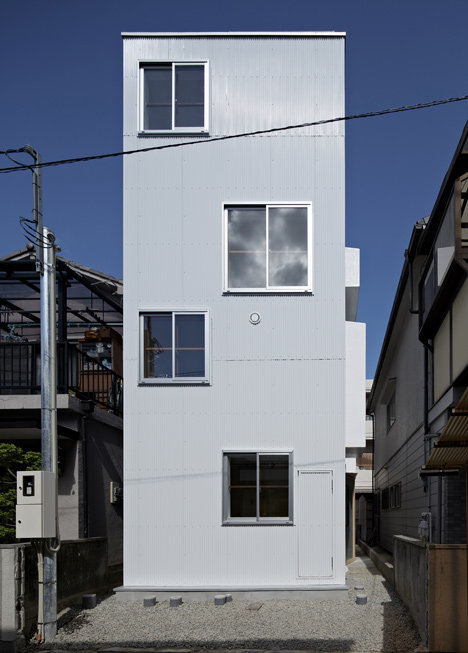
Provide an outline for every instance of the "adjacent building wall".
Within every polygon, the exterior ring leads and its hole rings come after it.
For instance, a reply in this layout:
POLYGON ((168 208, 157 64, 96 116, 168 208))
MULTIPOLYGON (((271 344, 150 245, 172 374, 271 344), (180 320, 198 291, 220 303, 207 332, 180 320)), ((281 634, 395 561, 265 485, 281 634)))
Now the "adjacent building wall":
POLYGON ((410 313, 408 284, 406 283, 385 359, 374 394, 373 403, 375 414, 374 453, 374 467, 379 543, 392 552, 394 534, 401 534, 416 538, 421 513, 429 510, 436 500, 436 489, 433 481, 423 481, 418 475, 425 458, 425 452, 424 431, 422 422, 423 412, 423 379, 424 359, 423 347, 418 338, 418 316, 410 313), (401 482, 401 507, 382 509, 382 491, 401 482), (393 393, 395 398, 395 423, 387 430, 387 405, 393 393))

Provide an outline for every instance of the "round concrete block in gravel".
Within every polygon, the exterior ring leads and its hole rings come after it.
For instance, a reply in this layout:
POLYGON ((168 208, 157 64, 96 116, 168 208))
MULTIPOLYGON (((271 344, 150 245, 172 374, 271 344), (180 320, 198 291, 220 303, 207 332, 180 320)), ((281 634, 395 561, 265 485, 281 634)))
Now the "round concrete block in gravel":
POLYGON ((226 596, 224 595, 215 595, 214 600, 214 604, 217 605, 224 605, 226 601, 226 596))
POLYGON ((144 597, 143 602, 144 607, 151 607, 155 605, 156 605, 156 597, 152 596, 146 596, 148 597, 144 597))
POLYGON ((97 598, 96 594, 86 594, 82 596, 82 609, 92 609, 96 607, 97 603, 97 598))
POLYGON ((356 597, 356 603, 362 605, 366 604, 367 602, 367 595, 363 594, 357 594, 356 597))
POLYGON ((178 596, 172 596, 174 597, 170 597, 170 607, 177 607, 181 605, 182 605, 182 597, 178 596))
POLYGON ((232 602, 232 594, 226 594, 225 597, 226 603, 228 602, 232 602))
POLYGON ((354 590, 358 591, 362 591, 364 590, 364 586, 360 585, 356 585, 354 588, 354 590))

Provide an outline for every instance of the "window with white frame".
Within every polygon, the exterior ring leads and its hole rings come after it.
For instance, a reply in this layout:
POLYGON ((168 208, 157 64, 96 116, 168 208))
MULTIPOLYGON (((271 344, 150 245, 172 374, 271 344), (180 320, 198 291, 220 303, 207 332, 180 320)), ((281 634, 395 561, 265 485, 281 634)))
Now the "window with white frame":
POLYGON ((292 524, 293 520, 292 507, 292 452, 224 452, 223 457, 223 524, 292 524))
POLYGON ((208 94, 207 63, 193 62, 158 62, 140 64, 140 130, 146 132, 203 132, 208 131, 208 94))
POLYGON ((140 313, 140 381, 144 383, 201 383, 209 381, 208 335, 208 313, 193 311, 162 311, 140 313))
POLYGON ((225 290, 234 292, 269 291, 283 292, 312 291, 311 245, 312 241, 311 212, 311 204, 271 204, 225 205, 225 290))

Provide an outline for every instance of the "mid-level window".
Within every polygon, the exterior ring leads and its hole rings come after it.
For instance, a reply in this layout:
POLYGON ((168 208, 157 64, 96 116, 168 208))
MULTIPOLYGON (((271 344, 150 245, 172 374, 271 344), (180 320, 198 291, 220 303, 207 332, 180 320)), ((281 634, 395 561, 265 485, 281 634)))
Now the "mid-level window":
POLYGON ((381 506, 383 510, 396 509, 401 507, 401 482, 397 483, 384 489, 381 496, 382 500, 382 506, 381 506))
POLYGON ((311 291, 311 206, 307 204, 267 204, 265 205, 225 206, 226 257, 225 264, 225 286, 228 291, 311 291))
POLYGON ((160 383, 168 383, 175 382, 184 383, 205 382, 209 381, 208 368, 207 333, 208 329, 207 312, 198 312, 173 311, 144 313, 140 314, 140 369, 140 378, 141 382, 160 383))
POLYGON ((140 129, 144 131, 179 131, 208 131, 208 105, 207 96, 206 63, 180 63, 163 63, 141 64, 140 69, 140 129))
POLYGON ((292 453, 246 452, 224 453, 223 469, 224 490, 223 505, 223 523, 227 524, 246 523, 250 524, 261 523, 292 523, 292 453))

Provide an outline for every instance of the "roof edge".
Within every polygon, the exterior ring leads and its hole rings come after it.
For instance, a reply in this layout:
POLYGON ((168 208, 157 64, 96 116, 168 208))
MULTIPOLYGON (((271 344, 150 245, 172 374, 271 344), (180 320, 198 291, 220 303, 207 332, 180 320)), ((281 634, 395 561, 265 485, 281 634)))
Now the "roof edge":
POLYGON ((121 32, 122 38, 155 37, 155 38, 174 37, 276 37, 280 36, 287 37, 340 37, 342 38, 346 36, 346 32, 325 31, 313 31, 309 32, 305 31, 289 32, 278 31, 278 32, 245 32, 121 32))
POLYGON ((422 221, 418 221, 413 228, 408 249, 405 252, 405 257, 397 288, 392 306, 378 361, 374 375, 370 395, 366 403, 366 407, 369 411, 374 401, 374 396, 377 388, 387 352, 393 332, 393 327, 396 321, 398 313, 409 278, 409 270, 408 255, 414 256, 418 243, 424 233, 425 225, 422 221))

